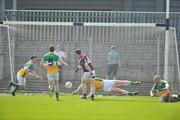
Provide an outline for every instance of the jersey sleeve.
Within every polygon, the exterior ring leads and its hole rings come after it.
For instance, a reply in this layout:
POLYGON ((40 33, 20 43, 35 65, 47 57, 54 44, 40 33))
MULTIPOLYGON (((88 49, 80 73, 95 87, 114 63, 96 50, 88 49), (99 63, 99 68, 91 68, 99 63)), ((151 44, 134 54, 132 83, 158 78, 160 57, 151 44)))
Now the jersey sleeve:
POLYGON ((86 62, 86 58, 84 56, 80 61, 80 63, 79 61, 80 65, 84 65, 86 62))
POLYGON ((152 88, 152 90, 156 90, 155 83, 152 88))
POLYGON ((42 59, 44 61, 46 61, 46 56, 44 55, 42 59))

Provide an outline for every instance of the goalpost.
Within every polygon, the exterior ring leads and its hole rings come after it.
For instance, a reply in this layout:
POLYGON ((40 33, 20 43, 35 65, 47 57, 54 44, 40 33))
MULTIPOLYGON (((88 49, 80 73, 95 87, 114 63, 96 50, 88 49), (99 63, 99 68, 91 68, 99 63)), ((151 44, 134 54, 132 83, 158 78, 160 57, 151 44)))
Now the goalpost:
MULTIPOLYGON (((64 73, 65 79, 71 80, 80 78, 75 78, 76 76, 74 72, 76 62, 76 58, 74 56, 74 48, 80 48, 88 54, 92 60, 96 70, 97 76, 104 77, 106 76, 106 67, 107 63, 106 58, 106 53, 109 49, 111 45, 115 45, 117 50, 121 56, 121 66, 118 72, 118 79, 127 79, 131 80, 136 79, 140 80, 144 82, 152 82, 152 76, 156 74, 160 74, 163 78, 165 68, 164 64, 165 44, 165 28, 157 24, 153 23, 87 23, 57 22, 38 22, 8 21, 3 23, 9 27, 9 28, 15 32, 13 36, 16 44, 15 52, 15 65, 21 64, 25 62, 23 58, 30 55, 35 54, 39 57, 42 57, 43 54, 47 52, 47 46, 50 44, 63 44, 64 49, 69 49, 69 58, 71 63, 70 65, 71 69, 66 69, 66 72, 64 73)), ((169 28, 169 43, 168 70, 169 82, 179 82, 179 63, 176 36, 174 28, 169 28)), ((44 72, 39 68, 40 73, 44 72)))
POLYGON ((1 25, 0 23, 0 27, 6 28, 7 30, 7 38, 8 42, 9 56, 9 61, 10 67, 9 65, 10 71, 10 80, 13 81, 14 79, 14 73, 13 75, 14 71, 12 66, 15 66, 13 64, 12 51, 11 47, 12 49, 11 41, 10 33, 10 29, 8 25, 1 25))

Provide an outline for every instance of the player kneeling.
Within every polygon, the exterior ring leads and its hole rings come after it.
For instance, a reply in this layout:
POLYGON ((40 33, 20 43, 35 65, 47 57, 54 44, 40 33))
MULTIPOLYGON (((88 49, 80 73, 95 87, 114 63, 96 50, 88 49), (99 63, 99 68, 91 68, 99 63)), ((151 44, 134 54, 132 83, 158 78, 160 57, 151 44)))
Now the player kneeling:
POLYGON ((152 96, 156 95, 160 96, 160 101, 163 102, 175 102, 180 101, 180 94, 178 95, 173 95, 170 90, 169 87, 169 85, 167 81, 163 80, 162 81, 159 75, 155 75, 153 78, 153 80, 155 83, 152 88, 150 92, 151 97, 152 96))

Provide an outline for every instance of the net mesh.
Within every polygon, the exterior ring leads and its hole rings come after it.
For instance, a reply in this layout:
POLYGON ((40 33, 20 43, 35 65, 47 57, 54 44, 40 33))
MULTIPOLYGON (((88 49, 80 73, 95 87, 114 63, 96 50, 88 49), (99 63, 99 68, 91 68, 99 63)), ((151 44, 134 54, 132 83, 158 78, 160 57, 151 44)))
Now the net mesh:
MULTIPOLYGON (((39 60, 41 59, 44 54, 48 52, 48 47, 51 43, 55 45, 59 44, 63 50, 67 52, 68 58, 64 60, 69 63, 69 67, 63 67, 62 72, 62 81, 63 85, 66 81, 71 81, 75 86, 80 83, 80 79, 81 73, 76 73, 74 72, 77 66, 78 61, 74 54, 74 49, 79 48, 85 53, 89 55, 91 59, 96 71, 96 75, 99 77, 105 78, 107 74, 107 68, 108 64, 107 59, 107 53, 110 49, 111 45, 116 45, 116 50, 120 55, 120 61, 121 65, 118 69, 117 75, 117 79, 139 80, 143 82, 152 82, 152 78, 156 73, 164 77, 164 53, 165 29, 164 27, 142 26, 100 26, 84 26, 54 25, 46 23, 46 25, 37 25, 31 24, 9 24, 12 44, 10 45, 15 47, 14 48, 12 53, 14 57, 14 73, 16 73, 19 67, 25 63, 29 57, 34 54, 38 56, 39 60)), ((169 59, 168 70, 169 82, 175 83, 179 82, 179 77, 177 49, 176 37, 175 33, 175 29, 170 28, 169 47, 169 59)), ((7 53, 8 49, 6 47, 4 52, 1 56, 6 62, 3 67, 3 72, 4 78, 9 78, 10 73, 8 60, 9 58, 7 53)), ((4 40, 3 46, 7 45, 7 37, 4 28, 0 28, 1 29, 0 34, 4 34, 3 42, 4 40)), ((36 64, 35 69, 39 74, 46 76, 45 71, 36 64)))

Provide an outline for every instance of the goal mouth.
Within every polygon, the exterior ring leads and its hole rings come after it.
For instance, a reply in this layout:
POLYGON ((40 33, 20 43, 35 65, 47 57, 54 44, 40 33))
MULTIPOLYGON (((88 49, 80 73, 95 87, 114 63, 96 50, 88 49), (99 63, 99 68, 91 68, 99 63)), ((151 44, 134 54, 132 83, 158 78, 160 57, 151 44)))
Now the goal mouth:
MULTIPOLYGON (((5 21, 4 24, 8 26, 11 34, 12 41, 14 41, 16 46, 12 51, 13 57, 15 64, 19 64, 24 62, 22 60, 24 56, 29 56, 35 54, 40 58, 47 51, 47 47, 50 43, 57 44, 62 44, 62 47, 68 51, 70 61, 74 64, 76 60, 74 56, 74 52, 75 48, 80 48, 90 56, 97 72, 97 76, 101 77, 106 75, 106 69, 107 65, 106 56, 106 52, 108 52, 111 45, 115 45, 117 50, 120 54, 121 62, 121 66, 118 71, 117 75, 119 79, 135 79, 140 80, 146 82, 152 82, 152 78, 156 73, 163 77, 164 75, 164 62, 165 28, 162 24, 150 23, 90 23, 86 22, 82 23, 64 22, 37 22, 15 21, 5 21), (21 56, 22 53, 26 55, 21 56)), ((169 45, 169 58, 168 70, 169 82, 179 82, 179 63, 177 47, 176 31, 175 28, 170 28, 169 45)), ((72 68, 65 71, 68 73, 64 75, 68 80, 72 80, 75 75, 72 68)), ((39 70, 41 74, 44 71, 39 70)), ((70 66, 73 68, 75 65, 70 66)), ((14 46, 11 43, 10 46, 14 46)))

